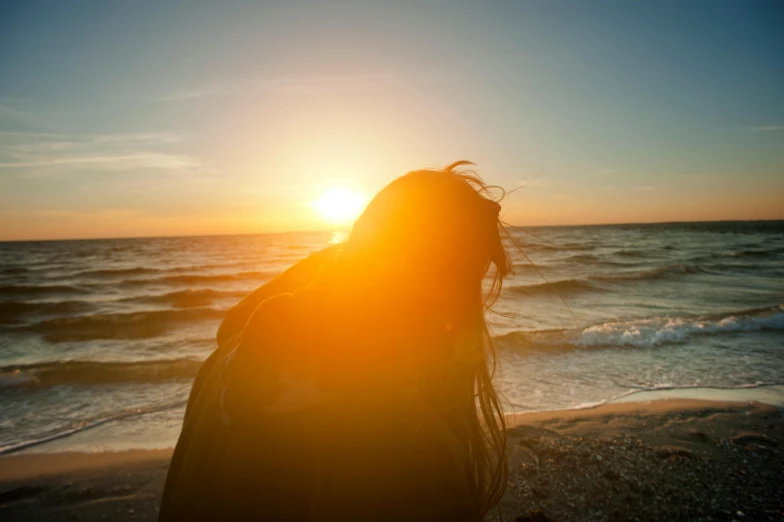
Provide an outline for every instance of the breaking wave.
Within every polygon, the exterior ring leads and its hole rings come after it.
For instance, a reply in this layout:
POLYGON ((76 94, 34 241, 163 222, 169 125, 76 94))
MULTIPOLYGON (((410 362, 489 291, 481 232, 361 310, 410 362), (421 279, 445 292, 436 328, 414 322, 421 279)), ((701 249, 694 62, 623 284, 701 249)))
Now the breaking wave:
POLYGON ((509 287, 509 291, 520 295, 572 293, 586 291, 600 291, 604 289, 598 283, 630 281, 655 280, 672 276, 695 274, 703 272, 699 268, 686 265, 672 265, 647 270, 624 272, 617 272, 611 275, 599 275, 589 276, 582 279, 568 279, 557 281, 551 281, 529 285, 521 285, 509 287))
POLYGON ((652 253, 641 250, 631 250, 623 249, 612 254, 620 257, 641 258, 650 257, 652 253))
POLYGON ((13 301, 0 302, 0 324, 12 324, 20 322, 25 316, 45 314, 59 315, 68 314, 83 313, 91 308, 91 304, 83 301, 35 302, 13 301))
POLYGON ((540 283, 540 284, 514 286, 509 287, 509 291, 519 295, 563 294, 594 290, 599 289, 586 280, 572 279, 566 280, 540 283))
POLYGON ((0 388, 32 387, 41 388, 63 385, 89 385, 124 382, 152 382, 194 378, 203 361, 188 359, 176 359, 174 360, 165 360, 130 362, 63 361, 23 365, 8 366, 0 368, 0 388))
POLYGON ((784 330, 784 303, 773 307, 759 308, 695 318, 658 318, 627 321, 608 322, 576 330, 562 329, 523 331, 514 331, 495 337, 499 345, 511 349, 537 351, 568 351, 581 348, 610 348, 617 347, 650 348, 665 345, 684 344, 693 336, 784 330))
POLYGON ((262 282, 268 280, 277 275, 277 272, 249 271, 235 274, 207 274, 203 275, 195 274, 187 274, 163 276, 158 278, 132 279, 126 280, 122 282, 123 286, 173 285, 206 285, 236 282, 253 281, 262 282))
POLYGON ((652 269, 630 272, 621 272, 611 275, 604 276, 604 275, 589 277, 593 280, 606 281, 641 280, 653 280, 674 275, 697 274, 703 271, 697 267, 686 265, 671 265, 652 269))
POLYGON ((154 274, 164 272, 160 269, 143 267, 133 267, 135 268, 112 269, 90 270, 77 273, 74 277, 101 277, 110 278, 136 276, 154 274))
POLYGON ((0 268, 0 274, 5 275, 17 275, 24 274, 30 272, 29 268, 18 266, 9 266, 0 268))
POLYGON ((35 323, 28 327, 32 332, 41 334, 47 341, 55 343, 59 342, 92 340, 97 339, 140 339, 160 336, 175 327, 189 322, 221 319, 225 311, 209 308, 199 308, 197 309, 179 309, 122 313, 56 318, 35 323))
POLYGON ((585 263, 595 263, 600 260, 596 255, 590 254, 586 254, 576 254, 563 259, 566 261, 585 263))
POLYGON ((177 308, 192 308, 211 304, 217 300, 230 298, 237 299, 244 297, 248 292, 222 291, 210 289, 185 289, 187 290, 176 291, 158 295, 146 296, 139 298, 130 298, 126 301, 133 302, 140 302, 152 304, 168 305, 177 308))
MULTIPOLYGON (((69 300, 67 301, 0 301, 0 325, 14 325, 28 323, 31 319, 51 316, 79 316, 96 309, 96 303, 88 301, 69 300)), ((156 295, 145 295, 121 299, 115 302, 126 304, 143 304, 164 306, 180 309, 196 308, 210 305, 217 301, 227 299, 238 300, 246 296, 248 292, 234 291, 224 291, 209 289, 187 289, 156 295)), ((58 323, 46 322, 42 324, 51 326, 58 323)))
POLYGON ((71 285, 0 285, 0 296, 21 296, 32 297, 52 295, 63 294, 82 294, 89 293, 89 290, 71 285))
POLYGON ((669 344, 682 344, 695 335, 718 334, 772 330, 777 331, 784 330, 784 306, 780 305, 773 308, 769 315, 728 315, 715 321, 709 318, 699 319, 689 319, 679 318, 642 320, 626 322, 612 322, 594 326, 584 329, 574 344, 585 347, 605 346, 652 347, 669 344))
POLYGON ((754 258, 769 257, 777 255, 782 250, 778 249, 748 249, 730 253, 730 256, 743 258, 746 257, 754 258))

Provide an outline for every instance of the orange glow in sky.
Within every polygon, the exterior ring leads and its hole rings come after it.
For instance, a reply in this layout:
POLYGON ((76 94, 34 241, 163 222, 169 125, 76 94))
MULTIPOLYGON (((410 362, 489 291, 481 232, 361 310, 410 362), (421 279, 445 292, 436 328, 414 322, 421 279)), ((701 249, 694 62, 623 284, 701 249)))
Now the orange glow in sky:
POLYGON ((648 4, 629 10, 623 2, 517 2, 483 6, 436 0, 424 7, 403 2, 362 2, 338 8, 329 2, 310 2, 308 8, 288 3, 211 3, 193 12, 176 3, 85 2, 76 7, 56 4, 43 12, 19 2, 0 49, 0 240, 236 234, 316 230, 347 230, 369 199, 395 178, 418 168, 439 168, 459 160, 471 160, 485 181, 513 193, 503 200, 502 219, 518 226, 784 218, 784 97, 779 70, 784 47, 775 7, 737 2, 706 13, 700 2, 680 2, 666 8, 648 4))

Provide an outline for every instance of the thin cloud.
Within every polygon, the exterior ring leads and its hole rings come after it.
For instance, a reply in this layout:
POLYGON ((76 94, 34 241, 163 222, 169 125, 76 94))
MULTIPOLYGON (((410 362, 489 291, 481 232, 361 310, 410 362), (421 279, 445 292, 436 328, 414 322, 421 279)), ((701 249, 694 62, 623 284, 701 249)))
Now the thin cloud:
POLYGON ((9 116, 20 120, 24 120, 28 115, 25 113, 12 108, 5 105, 0 105, 0 116, 9 116))
POLYGON ((7 102, 0 103, 0 121, 7 120, 5 121, 12 120, 16 125, 20 124, 25 127, 38 129, 51 128, 49 124, 51 123, 39 114, 26 110, 17 109, 7 102))
POLYGON ((218 85, 220 86, 207 87, 200 89, 193 89, 171 92, 163 96, 154 99, 153 101, 164 102, 172 102, 193 100, 202 98, 229 94, 238 90, 240 88, 227 85, 218 85))
POLYGON ((201 162, 188 156, 161 153, 142 152, 133 154, 116 156, 104 155, 73 157, 63 157, 34 161, 0 163, 0 168, 45 167, 51 166, 66 165, 111 164, 122 163, 124 167, 139 167, 172 170, 181 170, 196 169, 201 167, 201 162))
POLYGON ((141 211, 137 209, 108 209, 86 210, 70 210, 50 209, 32 210, 32 214, 43 217, 61 219, 84 218, 118 219, 122 219, 136 216, 141 214, 141 211))
POLYGON ((154 101, 166 102, 189 101, 203 98, 224 96, 251 93, 263 93, 284 92, 293 94, 310 92, 334 83, 350 81, 348 77, 318 78, 278 78, 233 80, 221 82, 211 85, 193 89, 187 89, 170 92, 154 101))
POLYGON ((159 132, 116 134, 73 134, 2 132, 0 136, 0 169, 16 169, 24 171, 25 175, 38 175, 29 169, 50 169, 75 167, 106 170, 151 170, 203 175, 216 173, 215 169, 209 167, 198 158, 176 150, 176 146, 187 140, 189 136, 171 132, 159 132))
POLYGON ((551 179, 547 179, 539 177, 530 179, 526 180, 519 180, 515 181, 515 190, 527 188, 540 187, 550 187, 558 184, 551 179))
POLYGON ((632 193, 636 193, 652 191, 657 189, 658 188, 654 185, 648 185, 644 186, 640 186, 631 188, 630 191, 632 193))
POLYGON ((241 94, 264 93, 276 93, 297 95, 314 93, 337 88, 341 89, 370 82, 385 82, 403 77, 409 81, 418 77, 433 78, 437 73, 423 73, 384 71, 377 72, 357 73, 319 77, 301 76, 258 78, 229 80, 195 88, 188 88, 171 92, 153 100, 160 102, 171 102, 195 100, 203 98, 241 94))
POLYGON ((768 125, 764 126, 760 126, 750 127, 748 130, 752 132, 773 132, 784 131, 784 125, 768 125))
POLYGON ((37 148, 55 147, 59 148, 70 147, 82 147, 92 145, 104 145, 133 146, 141 144, 156 145, 162 145, 180 143, 190 139, 190 135, 171 132, 126 133, 114 134, 69 134, 26 132, 0 132, 0 137, 3 141, 3 146, 0 152, 4 149, 15 147, 19 148, 30 147, 37 148))

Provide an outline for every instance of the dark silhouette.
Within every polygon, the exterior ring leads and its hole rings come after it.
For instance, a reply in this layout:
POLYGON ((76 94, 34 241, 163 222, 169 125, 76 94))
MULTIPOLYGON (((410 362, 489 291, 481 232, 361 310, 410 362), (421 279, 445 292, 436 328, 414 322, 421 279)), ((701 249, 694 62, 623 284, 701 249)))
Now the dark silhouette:
POLYGON ((160 513, 160 521, 235 520, 341 521, 354 520, 423 521, 427 520, 478 521, 499 501, 506 485, 505 423, 493 383, 494 353, 483 315, 486 307, 498 297, 502 280, 512 269, 502 242, 498 203, 489 198, 488 187, 472 173, 460 170, 469 162, 458 162, 442 170, 416 170, 395 180, 375 197, 355 224, 347 241, 313 254, 249 295, 228 313, 218 332, 218 349, 206 360, 193 385, 181 434, 168 473, 160 513))

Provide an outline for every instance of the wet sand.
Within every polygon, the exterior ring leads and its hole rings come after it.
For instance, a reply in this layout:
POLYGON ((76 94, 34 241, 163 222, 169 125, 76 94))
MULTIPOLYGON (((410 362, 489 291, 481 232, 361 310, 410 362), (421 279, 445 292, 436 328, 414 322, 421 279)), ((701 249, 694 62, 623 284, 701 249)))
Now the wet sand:
MULTIPOLYGON (((782 409, 758 403, 720 402, 684 400, 662 400, 649 403, 624 403, 577 411, 543 412, 513 416, 509 433, 510 455, 510 481, 500 508, 504 520, 609 521, 714 520, 784 520, 784 415, 782 409)), ((0 458, 0 519, 7 522, 72 520, 87 521, 118 520, 155 520, 171 450, 84 454, 35 454, 13 455, 0 458)), ((487 518, 498 521, 497 512, 487 518)))

